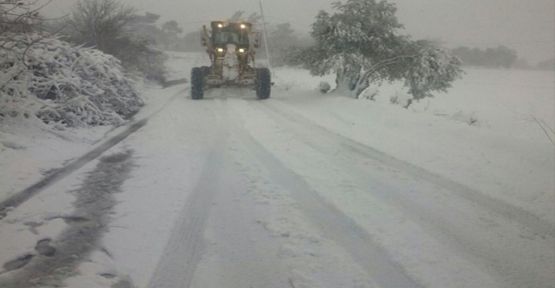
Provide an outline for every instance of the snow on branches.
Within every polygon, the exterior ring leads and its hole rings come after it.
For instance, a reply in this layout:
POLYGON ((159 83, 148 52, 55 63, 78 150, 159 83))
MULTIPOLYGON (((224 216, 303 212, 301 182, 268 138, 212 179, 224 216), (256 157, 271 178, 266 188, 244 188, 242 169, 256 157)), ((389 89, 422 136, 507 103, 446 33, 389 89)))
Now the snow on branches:
POLYGON ((383 0, 347 0, 343 2, 335 2, 332 6, 335 10, 334 14, 322 11, 317 16, 310 35, 316 40, 313 46, 303 50, 294 57, 296 62, 302 64, 317 76, 335 72, 336 78, 337 90, 347 92, 358 98, 373 82, 403 80, 415 100, 430 96, 432 91, 443 91, 461 74, 460 61, 434 43, 427 41, 414 41, 408 36, 399 34, 399 30, 403 27, 398 21, 395 15, 396 9, 395 5, 383 0))
POLYGON ((3 34, 7 32, 28 32, 36 25, 42 21, 38 11, 53 0, 0 0, 0 34, 3 34))
POLYGON ((413 45, 415 50, 412 54, 413 56, 407 59, 408 63, 404 77, 405 81, 405 86, 409 87, 409 91, 415 100, 418 100, 427 97, 432 97, 431 91, 445 91, 450 87, 452 82, 457 79, 462 72, 461 66, 461 62, 458 58, 454 57, 445 50, 437 47, 433 42, 424 40, 414 41, 413 45))
POLYGON ((0 115, 0 121, 8 117, 36 118, 47 124, 59 124, 70 127, 81 126, 109 125, 120 123, 138 111, 143 104, 132 84, 124 75, 119 60, 98 50, 76 47, 53 37, 35 34, 0 34, 0 115))

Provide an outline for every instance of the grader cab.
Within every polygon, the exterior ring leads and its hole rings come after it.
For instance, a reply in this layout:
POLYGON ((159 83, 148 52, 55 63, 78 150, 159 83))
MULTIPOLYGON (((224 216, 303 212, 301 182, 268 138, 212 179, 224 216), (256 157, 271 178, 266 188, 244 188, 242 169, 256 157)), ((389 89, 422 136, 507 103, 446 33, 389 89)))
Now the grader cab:
POLYGON ((205 89, 231 86, 240 87, 250 87, 254 89, 259 99, 266 99, 270 97, 271 89, 271 75, 269 69, 264 67, 259 68, 255 67, 255 60, 256 50, 259 46, 259 33, 254 31, 251 23, 243 22, 212 21, 209 30, 204 25, 202 33, 202 44, 205 46, 211 62, 211 66, 194 67, 191 72, 191 95, 192 99, 203 99, 205 89))

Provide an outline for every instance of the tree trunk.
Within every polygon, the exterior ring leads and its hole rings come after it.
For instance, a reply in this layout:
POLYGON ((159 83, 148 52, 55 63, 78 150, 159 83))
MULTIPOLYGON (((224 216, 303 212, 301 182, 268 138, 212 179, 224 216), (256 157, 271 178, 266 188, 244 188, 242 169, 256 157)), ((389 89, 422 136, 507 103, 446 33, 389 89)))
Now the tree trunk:
POLYGON ((361 73, 362 75, 359 74, 358 79, 358 81, 357 81, 353 91, 353 95, 358 99, 363 92, 370 86, 370 81, 368 75, 365 73, 361 73))
POLYGON ((336 70, 336 88, 334 92, 344 93, 354 98, 359 98, 366 90, 370 86, 371 82, 371 77, 375 70, 365 70, 360 68, 354 69, 341 68, 336 70))
POLYGON ((414 99, 407 99, 407 102, 406 103, 403 107, 403 108, 408 109, 411 104, 412 104, 413 100, 414 99))
POLYGON ((359 84, 361 76, 359 71, 355 72, 351 70, 345 69, 347 68, 343 68, 336 71, 336 87, 334 91, 340 93, 344 93, 354 98, 358 98, 358 97, 362 91, 359 91, 359 84))

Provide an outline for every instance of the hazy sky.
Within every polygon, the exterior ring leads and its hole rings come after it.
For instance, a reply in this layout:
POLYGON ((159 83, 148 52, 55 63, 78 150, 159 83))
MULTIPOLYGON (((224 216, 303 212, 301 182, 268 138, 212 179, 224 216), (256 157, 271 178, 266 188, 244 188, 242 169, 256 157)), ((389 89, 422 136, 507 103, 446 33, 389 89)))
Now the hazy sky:
MULTIPOLYGON (((517 50, 521 56, 533 62, 555 57, 555 0, 389 0, 397 4, 399 20, 405 25, 405 31, 417 38, 427 38, 440 39, 448 46, 468 45, 474 47, 492 47, 502 44, 517 50)), ((190 31, 213 19, 220 19, 228 17, 237 9, 252 12, 258 11, 258 0, 122 0, 143 12, 148 11, 162 15, 163 20, 176 19, 185 29, 190 31)), ((290 22, 299 31, 309 31, 317 11, 323 9, 329 10, 330 4, 333 0, 263 0, 267 21, 275 23, 282 22, 290 22)), ((48 9, 52 13, 64 13, 76 0, 54 0, 48 9)))

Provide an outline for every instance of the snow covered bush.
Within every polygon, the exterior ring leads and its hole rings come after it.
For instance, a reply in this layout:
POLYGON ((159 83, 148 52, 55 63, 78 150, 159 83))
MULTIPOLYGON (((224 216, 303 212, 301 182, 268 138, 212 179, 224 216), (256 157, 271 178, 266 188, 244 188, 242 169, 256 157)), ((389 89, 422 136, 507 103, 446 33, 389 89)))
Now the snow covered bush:
POLYGON ((47 124, 61 124, 65 126, 107 125, 120 123, 135 114, 143 104, 132 84, 123 73, 119 60, 98 50, 73 46, 55 37, 36 34, 0 34, 0 41, 6 49, 0 49, 0 122, 7 117, 37 118, 47 124))
POLYGON ((336 2, 331 5, 336 11, 332 14, 325 11, 320 11, 312 28, 311 34, 315 41, 314 45, 301 51, 297 56, 297 62, 309 69, 315 75, 323 75, 334 72, 336 76, 337 91, 348 92, 357 99, 372 83, 378 83, 384 80, 390 81, 403 80, 415 99, 430 96, 432 91, 444 91, 456 77, 461 73, 459 60, 429 41, 413 41, 407 36, 399 34, 400 29, 404 27, 399 23, 395 15, 396 11, 396 6, 384 0, 380 1, 372 0, 347 0, 343 2, 336 2))

